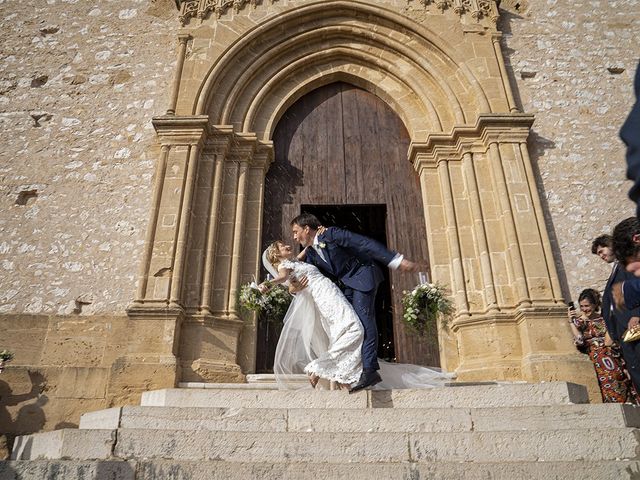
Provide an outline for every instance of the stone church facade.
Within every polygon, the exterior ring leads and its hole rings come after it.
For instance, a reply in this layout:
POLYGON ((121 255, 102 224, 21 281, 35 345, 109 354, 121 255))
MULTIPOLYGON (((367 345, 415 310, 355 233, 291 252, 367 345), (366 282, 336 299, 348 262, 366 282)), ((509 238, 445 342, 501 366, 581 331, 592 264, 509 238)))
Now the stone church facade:
MULTIPOLYGON (((1 23, 6 36, 1 61, 2 188, 5 207, 0 217, 0 345, 17 353, 13 365, 0 376, 6 396, 24 394, 24 401, 3 406, 15 432, 75 423, 83 411, 137 401, 141 392, 185 382, 240 382, 256 369, 257 320, 242 315, 236 300, 240 285, 260 275, 260 255, 265 241, 266 176, 277 179, 278 147, 273 137, 281 120, 309 95, 340 82, 381 100, 403 124, 407 141, 401 164, 415 179, 416 204, 409 208, 425 223, 421 234, 404 240, 389 233, 391 247, 426 255, 432 279, 449 286, 457 313, 438 333, 439 363, 462 380, 570 380, 598 391, 590 362, 575 352, 566 320, 566 302, 583 288, 603 286, 608 269, 589 252, 590 240, 633 213, 624 182, 624 149, 616 134, 633 101, 631 82, 640 51, 634 29, 640 15, 629 1, 565 5, 552 0, 542 3, 484 0, 266 1, 216 0, 101 2, 93 6, 71 0, 36 2, 0 2, 1 23), (43 412, 45 419, 19 420, 20 408, 31 405, 43 412), (35 371, 42 395, 31 395, 35 371)), ((422 351, 396 321, 396 350, 422 351)), ((392 212, 394 231, 405 231, 411 221, 392 212)), ((391 274, 393 293, 414 281, 391 274)), ((315 203, 341 203, 341 198, 317 199, 315 203)), ((417 353, 404 359, 419 363, 425 361, 417 353)), ((294 195, 294 210, 303 201, 294 195)))

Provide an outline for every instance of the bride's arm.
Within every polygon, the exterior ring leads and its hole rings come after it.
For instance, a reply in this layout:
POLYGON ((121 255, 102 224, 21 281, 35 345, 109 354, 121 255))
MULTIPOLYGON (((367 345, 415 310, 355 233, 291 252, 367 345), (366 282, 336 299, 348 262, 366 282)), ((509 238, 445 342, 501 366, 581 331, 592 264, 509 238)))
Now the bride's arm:
POLYGON ((272 280, 266 281, 258 285, 258 289, 263 293, 270 289, 272 286, 277 285, 283 283, 288 280, 288 279, 292 270, 284 268, 278 268, 278 277, 272 280))
POLYGON ((307 253, 307 248, 309 247, 306 247, 298 254, 296 258, 300 261, 305 261, 307 253))

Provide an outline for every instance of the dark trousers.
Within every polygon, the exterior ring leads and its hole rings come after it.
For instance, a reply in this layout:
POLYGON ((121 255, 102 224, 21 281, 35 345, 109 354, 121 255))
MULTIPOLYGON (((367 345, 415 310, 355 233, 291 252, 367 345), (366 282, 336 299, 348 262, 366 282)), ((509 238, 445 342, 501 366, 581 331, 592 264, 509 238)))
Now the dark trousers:
POLYGON ((362 349, 363 372, 377 371, 379 367, 377 356, 378 346, 378 334, 376 320, 375 302, 377 290, 377 285, 372 291, 364 292, 347 288, 344 291, 345 296, 352 305, 362 324, 364 329, 364 337, 362 349))

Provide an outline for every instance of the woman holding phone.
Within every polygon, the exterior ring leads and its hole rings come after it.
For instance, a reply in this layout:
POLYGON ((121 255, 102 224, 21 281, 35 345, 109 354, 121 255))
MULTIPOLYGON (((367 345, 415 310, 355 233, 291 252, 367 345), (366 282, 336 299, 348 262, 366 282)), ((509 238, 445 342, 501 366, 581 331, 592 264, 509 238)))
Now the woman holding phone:
POLYGON ((570 303, 568 315, 577 348, 588 355, 593 363, 600 388, 603 402, 608 403, 638 403, 639 397, 625 370, 625 364, 619 350, 615 345, 607 332, 604 320, 600 312, 600 294, 592 289, 584 289, 579 296, 580 317, 578 316, 574 306, 570 303))

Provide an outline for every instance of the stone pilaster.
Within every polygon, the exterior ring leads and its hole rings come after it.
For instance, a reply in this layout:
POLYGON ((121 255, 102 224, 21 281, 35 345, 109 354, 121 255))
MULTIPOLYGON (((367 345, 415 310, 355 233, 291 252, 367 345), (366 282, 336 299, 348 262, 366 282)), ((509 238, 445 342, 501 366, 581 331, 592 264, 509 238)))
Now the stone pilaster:
POLYGON ((130 321, 130 336, 137 339, 124 356, 113 364, 108 387, 108 396, 116 397, 126 382, 127 388, 144 390, 149 388, 152 383, 154 387, 174 386, 180 379, 180 371, 177 360, 182 324, 185 318, 182 290, 187 241, 200 149, 206 136, 208 118, 204 116, 186 117, 165 116, 153 118, 161 147, 161 151, 156 169, 152 205, 143 259, 140 269, 137 297, 127 310, 130 321))
POLYGON ((586 384, 597 399, 598 389, 590 362, 575 351, 566 319, 566 307, 561 296, 557 272, 525 143, 534 116, 514 113, 499 115, 481 115, 475 125, 454 128, 451 134, 431 135, 425 144, 412 144, 410 157, 420 176, 423 195, 433 279, 448 285, 455 301, 456 312, 448 324, 442 326, 440 336, 443 368, 457 371, 461 380, 571 380, 586 384))
POLYGON ((187 286, 188 293, 200 292, 198 304, 188 303, 181 333, 180 349, 181 379, 185 381, 243 381, 244 373, 254 369, 256 332, 255 318, 242 318, 236 303, 240 285, 257 277, 259 268, 264 176, 272 157, 272 145, 259 143, 254 135, 234 133, 232 127, 213 127, 201 154, 214 162, 212 178, 198 178, 198 184, 203 198, 207 198, 206 207, 198 205, 194 214, 196 219, 207 218, 205 246, 202 250, 197 248, 198 238, 192 229, 191 244, 195 250, 189 252, 190 270, 196 271, 200 263, 204 265, 202 277, 191 275, 191 282, 187 286))

